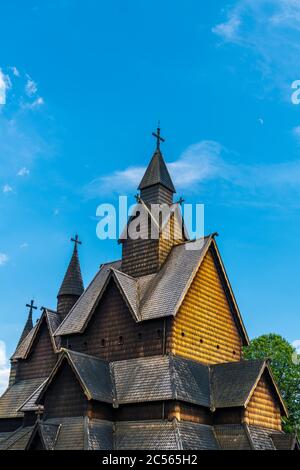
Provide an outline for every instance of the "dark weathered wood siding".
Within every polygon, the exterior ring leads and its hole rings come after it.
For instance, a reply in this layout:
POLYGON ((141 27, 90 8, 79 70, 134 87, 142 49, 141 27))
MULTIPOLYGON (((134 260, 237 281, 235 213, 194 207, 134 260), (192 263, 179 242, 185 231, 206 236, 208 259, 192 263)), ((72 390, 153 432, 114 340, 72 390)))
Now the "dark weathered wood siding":
POLYGON ((158 320, 140 323, 136 323, 129 310, 113 279, 112 278, 99 305, 96 309, 84 333, 62 338, 65 347, 110 361, 162 354, 164 341, 163 336, 164 321, 160 319, 158 320))
POLYGON ((59 369, 51 384, 49 386, 44 396, 43 401, 45 409, 45 419, 56 417, 61 417, 82 416, 86 414, 87 408, 87 399, 82 390, 71 368, 66 360, 65 360, 59 369))
POLYGON ((28 357, 24 360, 19 360, 17 365, 16 380, 31 379, 29 378, 48 377, 56 362, 57 356, 54 351, 46 321, 45 318, 35 339, 28 357))
POLYGON ((63 320, 65 317, 70 311, 78 299, 78 296, 66 295, 61 295, 63 296, 59 296, 57 303, 57 312, 61 317, 63 320))

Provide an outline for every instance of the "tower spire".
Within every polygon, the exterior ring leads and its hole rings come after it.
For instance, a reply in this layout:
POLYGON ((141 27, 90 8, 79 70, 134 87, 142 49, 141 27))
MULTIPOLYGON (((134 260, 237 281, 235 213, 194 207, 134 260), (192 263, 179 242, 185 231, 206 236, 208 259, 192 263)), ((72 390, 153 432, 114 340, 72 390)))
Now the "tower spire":
POLYGON ((31 300, 30 304, 26 304, 26 307, 29 308, 29 312, 27 320, 21 335, 19 340, 18 345, 22 342, 32 329, 33 327, 33 322, 32 318, 33 314, 33 310, 36 310, 37 308, 34 304, 34 300, 31 300))
POLYGON ((162 154, 160 148, 160 143, 165 141, 165 139, 161 137, 161 131, 159 123, 156 132, 151 133, 156 139, 156 148, 151 160, 141 181, 138 188, 141 193, 141 198, 146 202, 156 204, 166 203, 171 204, 173 199, 173 195, 176 191, 171 178, 162 154))
POLYGON ((77 234, 75 237, 70 239, 74 243, 74 247, 71 259, 60 288, 57 296, 58 300, 57 307, 57 311, 64 316, 66 315, 84 291, 84 287, 82 277, 78 252, 78 245, 83 244, 79 239, 77 234))

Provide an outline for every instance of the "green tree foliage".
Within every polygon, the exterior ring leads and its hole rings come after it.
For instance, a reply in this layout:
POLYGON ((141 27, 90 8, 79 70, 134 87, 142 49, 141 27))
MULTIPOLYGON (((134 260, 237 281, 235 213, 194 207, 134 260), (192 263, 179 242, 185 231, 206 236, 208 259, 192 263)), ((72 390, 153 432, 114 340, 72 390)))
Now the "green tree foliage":
POLYGON ((272 371, 281 392, 289 413, 289 418, 284 420, 284 428, 286 432, 300 432, 300 355, 297 355, 295 348, 287 341, 279 335, 273 334, 267 334, 259 337, 251 341, 249 346, 244 347, 244 359, 259 359, 266 358, 270 359, 270 363, 272 371))

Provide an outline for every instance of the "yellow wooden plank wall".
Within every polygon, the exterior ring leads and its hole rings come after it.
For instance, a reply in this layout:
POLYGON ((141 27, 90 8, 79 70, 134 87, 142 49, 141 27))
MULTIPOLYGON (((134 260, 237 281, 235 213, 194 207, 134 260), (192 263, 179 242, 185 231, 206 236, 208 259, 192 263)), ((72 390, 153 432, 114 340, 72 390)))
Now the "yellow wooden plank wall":
POLYGON ((211 252, 209 251, 206 255, 194 280, 176 316, 172 321, 171 334, 168 343, 173 354, 176 354, 208 364, 237 361, 241 360, 241 350, 242 342, 234 320, 211 252))
POLYGON ((248 424, 270 428, 276 430, 282 430, 281 421, 281 415, 278 403, 272 392, 266 377, 262 376, 249 402, 244 414, 244 421, 248 424))

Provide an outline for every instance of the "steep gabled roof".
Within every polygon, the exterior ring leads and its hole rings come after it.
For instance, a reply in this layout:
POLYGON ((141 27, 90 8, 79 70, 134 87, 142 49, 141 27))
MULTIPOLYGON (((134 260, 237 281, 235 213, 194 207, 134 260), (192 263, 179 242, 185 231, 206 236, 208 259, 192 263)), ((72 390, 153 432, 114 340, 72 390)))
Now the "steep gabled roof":
POLYGON ((97 401, 112 403, 112 386, 109 365, 109 363, 92 356, 68 350, 62 349, 62 353, 52 372, 43 387, 38 397, 37 402, 39 402, 52 382, 63 361, 67 360, 82 388, 88 400, 99 400, 97 401))
POLYGON ((280 432, 276 432, 278 433, 273 433, 271 434, 271 438, 273 442, 276 449, 279 450, 300 450, 300 446, 296 434, 287 434, 280 432))
POLYGON ((22 359, 26 359, 37 336, 45 320, 48 328, 49 334, 53 347, 54 352, 58 352, 60 345, 60 338, 54 338, 54 332, 58 327, 60 323, 61 319, 59 315, 54 311, 43 307, 43 312, 39 320, 22 342, 17 348, 15 352, 11 358, 13 360, 22 359))
POLYGON ((225 424, 223 425, 215 425, 214 430, 219 443, 222 450, 251 450, 252 448, 251 441, 247 432, 247 430, 243 424, 225 424))
POLYGON ((32 430, 30 438, 27 444, 26 449, 30 449, 31 444, 37 435, 40 439, 43 445, 44 450, 54 450, 58 436, 62 424, 46 423, 41 421, 37 421, 33 430, 32 430))
POLYGON ((175 193, 176 191, 172 181, 164 159, 160 150, 156 149, 155 153, 153 155, 151 160, 141 181, 138 187, 139 190, 141 190, 157 184, 160 184, 164 186, 172 192, 175 193))
POLYGON ((139 316, 139 287, 138 280, 122 272, 112 268, 111 271, 124 298, 125 298, 127 305, 131 311, 136 321, 139 321, 140 317, 139 316))
POLYGON ((31 309, 34 307, 31 307, 29 311, 28 317, 25 325, 20 337, 17 347, 20 345, 30 332, 31 331, 33 327, 32 314, 33 310, 31 309))
POLYGON ((0 418, 16 418, 21 417, 24 415, 20 412, 20 408, 36 390, 45 380, 45 376, 44 378, 38 378, 22 380, 17 382, 8 388, 0 398, 0 418))
POLYGON ((287 410, 277 386, 272 375, 270 368, 266 360, 254 360, 246 361, 217 364, 210 367, 211 373, 211 385, 212 409, 235 407, 247 407, 247 406, 258 383, 264 373, 268 374, 274 392, 277 396, 281 411, 283 415, 287 415, 287 410))
POLYGON ((45 379, 33 392, 21 405, 18 410, 18 411, 23 412, 30 411, 34 411, 38 410, 38 407, 36 403, 39 396, 48 378, 45 378, 45 379))
POLYGON ((56 331, 55 336, 78 333, 84 330, 87 323, 94 311, 107 283, 110 272, 110 268, 114 268, 119 269, 121 265, 121 261, 116 261, 111 263, 103 264, 100 269, 83 294, 78 300, 56 331))
POLYGON ((83 293, 84 289, 79 259, 78 254, 77 243, 75 243, 73 253, 68 267, 62 283, 60 289, 58 293, 58 297, 64 295, 70 295, 79 296, 83 293))
POLYGON ((25 450, 25 449, 30 438, 33 430, 33 426, 29 426, 31 427, 25 427, 19 428, 8 436, 6 439, 0 441, 0 450, 25 450))

